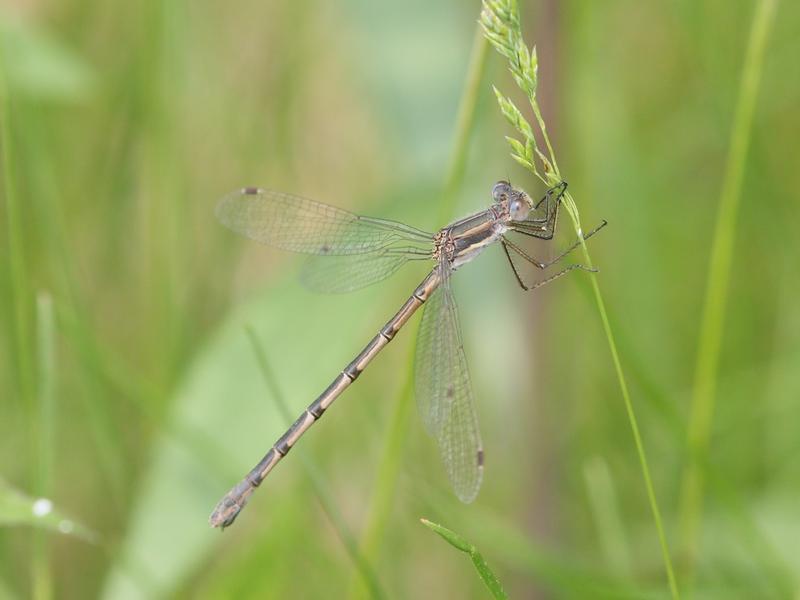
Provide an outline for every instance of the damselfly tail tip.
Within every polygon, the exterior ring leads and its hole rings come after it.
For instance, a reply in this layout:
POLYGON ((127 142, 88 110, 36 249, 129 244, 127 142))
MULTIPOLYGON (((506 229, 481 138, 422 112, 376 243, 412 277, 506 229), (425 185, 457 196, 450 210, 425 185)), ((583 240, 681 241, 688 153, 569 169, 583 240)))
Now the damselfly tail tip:
POLYGON ((209 523, 212 528, 218 528, 222 531, 227 527, 233 524, 241 509, 241 507, 225 507, 219 506, 214 509, 209 518, 209 523))
POLYGON ((209 518, 209 523, 212 528, 219 527, 221 531, 233 524, 238 515, 244 507, 255 488, 246 480, 241 482, 235 487, 216 505, 209 518))

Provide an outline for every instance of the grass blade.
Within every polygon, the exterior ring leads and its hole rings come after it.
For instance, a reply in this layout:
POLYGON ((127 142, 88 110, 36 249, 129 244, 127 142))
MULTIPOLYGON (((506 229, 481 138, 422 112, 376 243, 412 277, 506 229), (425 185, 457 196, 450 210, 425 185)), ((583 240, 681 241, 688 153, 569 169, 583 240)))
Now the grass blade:
POLYGON ((697 539, 702 516, 705 479, 702 465, 707 459, 714 412, 714 404, 728 292, 744 170, 766 47, 777 6, 777 0, 759 0, 753 18, 741 77, 739 93, 731 133, 731 137, 709 261, 709 270, 699 337, 688 429, 689 461, 684 471, 681 492, 681 528, 687 564, 687 574, 690 579, 697 552, 697 539))
POLYGON ((94 543, 98 541, 98 535, 87 527, 67 517, 60 511, 54 508, 50 500, 44 498, 34 499, 13 488, 0 478, 0 527, 15 525, 29 525, 73 536, 94 543))
POLYGON ((452 546, 461 551, 469 555, 474 566, 479 576, 495 599, 507 599, 508 597, 504 591, 500 582, 496 575, 492 572, 485 560, 475 546, 453 531, 423 518, 420 521, 427 527, 439 535, 452 546))
POLYGON ((607 463, 603 458, 597 456, 584 463, 584 476, 591 507, 598 531, 598 536, 610 570, 618 576, 630 577, 632 572, 631 563, 631 554, 619 509, 618 499, 612 478, 607 463))
POLYGON ((23 222, 17 189, 17 180, 18 174, 15 163, 13 131, 11 130, 13 109, 9 88, 7 56, 2 44, 0 44, 0 151, 2 155, 3 193, 5 201, 9 261, 8 272, 11 306, 8 322, 13 324, 13 341, 9 349, 10 356, 14 357, 17 379, 18 395, 29 416, 35 393, 30 331, 31 305, 28 267, 26 261, 23 222))
MULTIPOLYGON (((614 337, 607 314, 596 276, 592 274, 591 279, 592 287, 611 354, 636 448, 651 510, 656 528, 671 594, 674 599, 680 597, 672 564, 670 552, 665 532, 663 526, 661 514, 654 488, 647 458, 627 384, 618 354, 614 337)), ((581 241, 586 264, 591 268, 592 263, 585 242, 581 241)), ((581 235, 580 225, 576 223, 576 231, 581 235)))
MULTIPOLYGON (((41 499, 51 496, 55 437, 56 412, 55 395, 56 362, 55 351, 55 328, 52 298, 47 293, 38 295, 37 302, 38 389, 37 437, 39 442, 36 493, 41 499)), ((40 600, 53 597, 51 567, 49 557, 49 540, 46 532, 39 530, 34 537, 32 549, 32 584, 33 596, 40 600)))

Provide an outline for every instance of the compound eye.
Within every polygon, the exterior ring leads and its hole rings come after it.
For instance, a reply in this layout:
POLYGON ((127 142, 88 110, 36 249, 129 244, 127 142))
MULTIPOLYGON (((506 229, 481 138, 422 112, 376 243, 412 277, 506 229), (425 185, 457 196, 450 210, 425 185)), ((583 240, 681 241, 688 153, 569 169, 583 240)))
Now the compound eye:
POLYGON ((509 214, 512 220, 522 220, 526 219, 530 211, 530 205, 527 201, 525 196, 515 195, 509 204, 509 214))
POLYGON ((509 192, 511 188, 509 183, 501 180, 496 183, 493 188, 492 192, 492 196, 494 200, 498 202, 506 200, 508 196, 509 192))

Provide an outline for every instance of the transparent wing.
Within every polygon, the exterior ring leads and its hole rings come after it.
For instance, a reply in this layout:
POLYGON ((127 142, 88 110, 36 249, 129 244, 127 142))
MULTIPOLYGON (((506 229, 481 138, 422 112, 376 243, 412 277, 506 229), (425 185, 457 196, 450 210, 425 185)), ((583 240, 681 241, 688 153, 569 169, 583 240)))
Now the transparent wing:
MULTIPOLYGON (((442 382, 449 378, 450 362, 446 356, 452 346, 452 342, 448 325, 448 317, 442 291, 441 283, 426 302, 416 341, 415 364, 415 393, 419 415, 427 432, 435 437, 440 430, 451 400, 442 382)), ((443 267, 439 264, 440 276, 449 276, 449 273, 444 273, 443 267)))
POLYGON ((360 289, 389 277, 409 260, 429 259, 431 253, 413 248, 398 248, 390 247, 372 253, 331 256, 311 256, 304 264, 300 277, 302 283, 310 290, 327 293, 345 293, 360 289))
POLYGON ((244 188, 223 198, 217 206, 216 216, 225 225, 234 231, 256 241, 291 251, 320 255, 342 255, 370 253, 400 241, 420 243, 431 243, 432 235, 401 223, 361 216, 321 203, 289 194, 254 188, 244 188))
POLYGON ((427 431, 436 439, 449 479, 458 498, 467 503, 475 499, 481 484, 483 468, 483 453, 471 385, 459 327, 457 311, 450 285, 450 269, 444 264, 439 264, 442 282, 426 303, 417 343, 416 358, 416 393, 419 412, 427 431))

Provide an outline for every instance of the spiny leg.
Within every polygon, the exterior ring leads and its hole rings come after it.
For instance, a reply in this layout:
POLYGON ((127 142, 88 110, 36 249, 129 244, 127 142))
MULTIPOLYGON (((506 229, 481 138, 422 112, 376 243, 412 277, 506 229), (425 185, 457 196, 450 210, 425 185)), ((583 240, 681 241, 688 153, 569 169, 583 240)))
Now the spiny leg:
POLYGON ((527 292, 547 284, 576 269, 584 270, 590 272, 597 272, 597 269, 590 268, 577 264, 572 264, 562 270, 543 280, 538 281, 524 288, 527 292))
MULTIPOLYGON (((501 243, 513 272, 521 288, 526 291, 532 290, 551 282, 556 279, 575 269, 579 269, 590 272, 597 272, 597 269, 578 264, 571 264, 562 270, 547 278, 533 283, 529 285, 524 282, 510 254, 509 248, 530 262, 529 257, 521 252, 516 246, 510 244, 507 240, 503 239, 501 243)), ((539 266, 536 262, 532 264, 539 266)))
POLYGON ((520 275, 513 260, 512 259, 509 252, 508 246, 505 240, 501 240, 501 244, 504 251, 514 274, 520 286, 523 290, 527 291, 527 288, 520 275))
MULTIPOLYGON (((516 244, 510 240, 504 237, 504 242, 508 245, 526 260, 543 270, 562 259, 580 245, 582 240, 579 238, 571 245, 557 256, 549 261, 545 262, 540 261, 532 257, 516 244)), ((607 225, 607 221, 603 220, 600 224, 589 232, 583 235, 583 241, 587 240, 607 225)), ((513 230, 524 235, 528 235, 526 232, 515 229, 513 230)))

